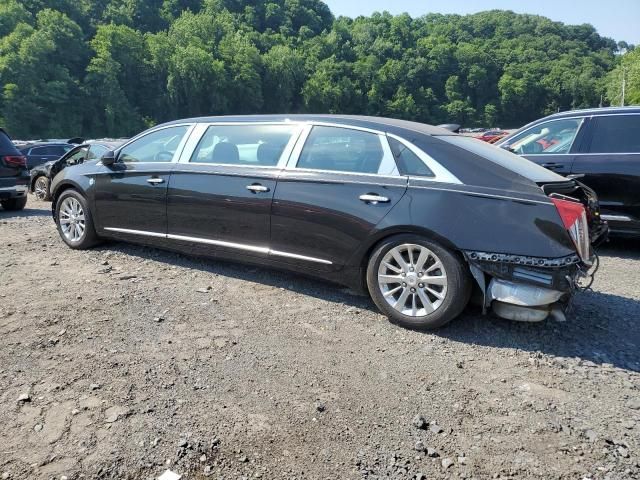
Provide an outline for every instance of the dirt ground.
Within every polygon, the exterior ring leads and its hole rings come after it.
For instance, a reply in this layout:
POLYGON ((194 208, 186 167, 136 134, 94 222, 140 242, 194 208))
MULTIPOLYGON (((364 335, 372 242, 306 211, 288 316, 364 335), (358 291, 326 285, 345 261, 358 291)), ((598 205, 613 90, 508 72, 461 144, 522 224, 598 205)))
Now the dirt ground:
POLYGON ((59 238, 49 213, 50 205, 31 200, 24 212, 0 212, 0 474, 2 479, 156 478, 168 469, 189 478, 373 479, 378 478, 421 479, 457 478, 640 479, 640 241, 614 242, 601 250, 602 266, 592 290, 577 297, 574 310, 567 323, 518 324, 471 311, 438 332, 422 333, 396 328, 377 312, 370 300, 338 287, 282 272, 199 259, 122 243, 108 243, 90 251, 72 251, 59 238))

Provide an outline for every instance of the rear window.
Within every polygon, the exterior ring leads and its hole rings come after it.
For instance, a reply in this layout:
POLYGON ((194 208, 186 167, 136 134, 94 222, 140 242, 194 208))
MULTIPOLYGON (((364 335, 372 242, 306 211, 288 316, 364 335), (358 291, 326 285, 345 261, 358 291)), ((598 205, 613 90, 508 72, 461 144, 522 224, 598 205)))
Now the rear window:
POLYGON ((640 115, 614 115, 594 118, 595 126, 590 148, 590 153, 640 153, 640 115))
POLYGON ((4 131, 0 130, 0 153, 5 153, 5 154, 9 153, 14 155, 18 153, 16 148, 13 143, 9 137, 4 131))
POLYGON ((546 182, 566 181, 566 179, 526 159, 501 148, 471 137, 452 135, 450 136, 438 136, 439 139, 463 149, 488 160, 519 175, 537 183, 546 182))
POLYGON ((31 155, 50 156, 61 156, 73 147, 69 146, 67 149, 65 146, 49 145, 51 146, 36 147, 32 149, 30 153, 31 155))

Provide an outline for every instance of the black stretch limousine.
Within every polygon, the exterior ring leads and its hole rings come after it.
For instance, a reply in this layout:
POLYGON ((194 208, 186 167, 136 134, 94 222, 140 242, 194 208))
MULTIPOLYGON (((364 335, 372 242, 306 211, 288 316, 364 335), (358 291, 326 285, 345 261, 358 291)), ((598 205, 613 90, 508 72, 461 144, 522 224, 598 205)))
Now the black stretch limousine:
POLYGON ((61 238, 72 248, 88 248, 103 238, 114 238, 188 252, 286 268, 311 274, 356 288, 367 289, 377 306, 394 321, 407 327, 436 328, 457 316, 465 308, 474 287, 482 293, 485 307, 508 319, 534 321, 562 313, 579 277, 587 271, 592 261, 591 240, 605 233, 606 227, 598 221, 597 199, 589 189, 504 150, 424 124, 383 118, 323 115, 301 116, 274 115, 197 118, 165 123, 144 132, 98 160, 66 168, 52 181, 53 213, 61 238))

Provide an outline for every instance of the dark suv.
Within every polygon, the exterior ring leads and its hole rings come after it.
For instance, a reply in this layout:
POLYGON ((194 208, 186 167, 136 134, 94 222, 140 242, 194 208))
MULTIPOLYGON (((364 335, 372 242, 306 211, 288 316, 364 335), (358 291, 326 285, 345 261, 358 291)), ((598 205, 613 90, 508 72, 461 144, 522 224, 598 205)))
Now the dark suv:
POLYGON ((56 160, 75 147, 73 144, 61 142, 40 142, 18 147, 22 153, 27 159, 27 168, 30 169, 49 161, 56 160))
POLYGON ((5 210, 20 210, 25 207, 27 200, 27 193, 29 181, 29 175, 26 166, 26 158, 16 148, 9 137, 4 130, 0 129, 0 203, 5 210))
POLYGON ((597 193, 602 211, 602 218, 610 223, 612 233, 619 235, 640 236, 640 107, 615 107, 565 112, 549 116, 527 125, 496 144, 560 174, 577 180, 592 188, 597 193))

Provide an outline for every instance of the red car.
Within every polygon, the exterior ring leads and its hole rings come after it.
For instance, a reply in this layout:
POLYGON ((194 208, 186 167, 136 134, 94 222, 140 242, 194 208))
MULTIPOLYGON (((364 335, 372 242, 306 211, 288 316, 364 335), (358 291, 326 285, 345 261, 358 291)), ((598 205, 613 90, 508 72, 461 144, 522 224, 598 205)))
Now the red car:
POLYGON ((474 138, 490 143, 494 143, 508 135, 508 132, 499 130, 489 130, 481 135, 474 138))

